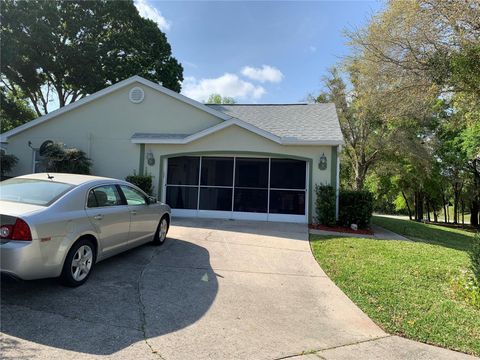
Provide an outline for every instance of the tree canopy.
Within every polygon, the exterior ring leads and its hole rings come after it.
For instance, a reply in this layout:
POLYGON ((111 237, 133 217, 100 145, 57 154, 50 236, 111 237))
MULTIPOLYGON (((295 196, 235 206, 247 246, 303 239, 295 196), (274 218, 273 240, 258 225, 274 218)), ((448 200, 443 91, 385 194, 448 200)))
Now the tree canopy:
POLYGON ((211 94, 206 102, 208 104, 235 104, 236 102, 234 98, 225 96, 223 98, 220 94, 214 93, 215 94, 211 94))
POLYGON ((105 0, 89 1, 53 1, 37 0, 27 1, 7 0, 2 2, 2 11, 0 15, 1 56, 0 63, 2 86, 6 88, 10 97, 15 100, 28 99, 38 116, 48 113, 53 98, 55 97, 61 107, 133 75, 139 75, 162 85, 179 93, 183 76, 183 69, 179 62, 172 56, 171 48, 164 33, 159 29, 156 23, 140 16, 132 0, 122 1, 105 0))

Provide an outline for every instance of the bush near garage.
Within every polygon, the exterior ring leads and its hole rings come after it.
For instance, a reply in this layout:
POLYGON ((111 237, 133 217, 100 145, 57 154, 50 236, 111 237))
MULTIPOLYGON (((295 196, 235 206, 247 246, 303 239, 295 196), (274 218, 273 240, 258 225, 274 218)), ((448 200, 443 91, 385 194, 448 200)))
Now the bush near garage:
POLYGON ((151 196, 153 191, 152 184, 152 176, 150 175, 139 175, 133 174, 135 175, 130 175, 125 178, 126 181, 131 183, 135 185, 141 189, 146 193, 151 196))
POLYGON ((335 214, 336 202, 336 195, 335 190, 332 186, 326 185, 315 185, 316 199, 316 208, 317 222, 322 225, 331 226, 335 226, 336 224, 335 214))
POLYGON ((2 148, 0 151, 0 180, 2 180, 7 177, 6 176, 14 167, 18 162, 18 158, 15 156, 11 154, 6 154, 4 150, 2 148))
POLYGON ((353 224, 357 224, 360 229, 369 228, 373 210, 373 196, 370 192, 363 190, 341 190, 339 196, 339 219, 338 221, 341 226, 349 227, 353 224))
POLYGON ((340 190, 339 197, 339 218, 338 223, 335 219, 335 210, 336 196, 335 189, 329 185, 316 185, 315 189, 316 193, 316 219, 319 224, 331 227, 337 225, 345 227, 349 227, 353 224, 357 224, 359 229, 366 229, 370 227, 370 222, 373 210, 373 197, 371 193, 367 191, 345 190, 340 190))

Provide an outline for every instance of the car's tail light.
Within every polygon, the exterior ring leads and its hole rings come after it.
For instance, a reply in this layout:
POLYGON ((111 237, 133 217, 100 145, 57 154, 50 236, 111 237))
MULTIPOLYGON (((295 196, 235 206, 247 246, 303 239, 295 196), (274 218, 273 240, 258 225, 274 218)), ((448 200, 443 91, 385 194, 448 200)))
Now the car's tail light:
POLYGON ((27 241, 31 241, 32 239, 31 232, 28 224, 23 220, 18 217, 13 225, 2 225, 0 228, 0 239, 16 240, 27 241))

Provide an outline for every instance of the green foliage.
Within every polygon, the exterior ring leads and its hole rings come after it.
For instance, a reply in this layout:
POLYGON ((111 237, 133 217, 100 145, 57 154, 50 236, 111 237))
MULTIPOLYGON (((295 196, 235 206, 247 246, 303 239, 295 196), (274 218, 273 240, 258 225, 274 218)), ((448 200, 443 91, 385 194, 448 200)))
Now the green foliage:
POLYGON ((48 105, 52 96, 56 96, 61 107, 82 97, 134 75, 139 75, 162 85, 179 93, 183 76, 183 68, 172 55, 170 46, 165 35, 155 22, 141 17, 132 0, 121 1, 107 0, 85 1, 52 1, 36 0, 26 1, 4 0, 2 4, 2 12, 0 33, 1 41, 1 62, 0 66, 3 83, 13 92, 20 90, 32 103, 38 115, 48 112, 48 105))
POLYGON ((471 262, 471 269, 477 281, 477 284, 480 285, 480 232, 477 232, 474 237, 472 242, 472 246, 469 253, 471 262))
POLYGON ((27 101, 19 97, 15 97, 12 93, 7 91, 5 87, 1 87, 0 94, 0 133, 8 131, 29 121, 34 119, 36 117, 36 113, 30 108, 27 101))
POLYGON ((343 226, 349 227, 352 224, 357 224, 360 229, 369 228, 373 210, 373 196, 369 191, 363 190, 356 191, 350 190, 341 190, 339 196, 339 223, 343 226))
POLYGON ((135 185, 141 189, 146 193, 151 196, 153 192, 152 183, 152 176, 150 175, 139 175, 133 174, 135 175, 130 175, 125 178, 126 181, 131 183, 135 185))
POLYGON ((336 223, 335 215, 336 205, 336 197, 335 190, 332 186, 328 185, 315 185, 316 199, 316 211, 317 219, 318 223, 323 225, 330 226, 334 226, 336 223))
POLYGON ((6 154, 4 150, 0 150, 0 174, 2 178, 11 171, 18 161, 17 157, 11 154, 6 154))
POLYGON ((43 153, 45 168, 47 172, 71 173, 80 174, 90 174, 90 168, 92 164, 91 160, 86 155, 84 151, 74 148, 64 148, 63 144, 55 143, 46 148, 44 155, 43 153))
POLYGON ((236 102, 234 98, 230 97, 222 97, 220 94, 214 93, 215 94, 211 94, 206 102, 208 104, 235 104, 236 102))

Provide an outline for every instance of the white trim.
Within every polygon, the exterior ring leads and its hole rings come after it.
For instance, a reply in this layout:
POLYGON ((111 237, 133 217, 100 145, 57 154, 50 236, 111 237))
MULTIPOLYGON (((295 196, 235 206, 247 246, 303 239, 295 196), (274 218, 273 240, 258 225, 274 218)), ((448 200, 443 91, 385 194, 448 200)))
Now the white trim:
POLYGON ((28 129, 43 123, 49 120, 79 107, 122 88, 137 82, 160 92, 208 113, 223 120, 231 119, 232 117, 185 96, 139 76, 135 75, 85 97, 45 115, 39 117, 27 123, 17 127, 0 135, 0 142, 6 142, 10 137, 15 135, 28 129))
POLYGON ((300 215, 280 214, 275 214, 271 213, 269 214, 268 215, 268 221, 279 222, 303 223, 307 223, 307 216, 305 215, 300 215))
POLYGON ((139 137, 131 138, 131 142, 135 144, 186 144, 195 141, 211 134, 219 131, 231 126, 237 126, 263 137, 280 144, 281 142, 281 138, 266 131, 245 122, 237 118, 233 118, 226 121, 188 136, 184 138, 178 138, 156 139, 147 137, 143 138, 139 137))

